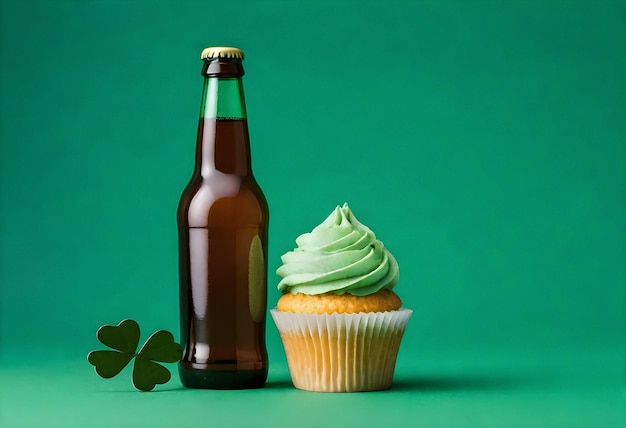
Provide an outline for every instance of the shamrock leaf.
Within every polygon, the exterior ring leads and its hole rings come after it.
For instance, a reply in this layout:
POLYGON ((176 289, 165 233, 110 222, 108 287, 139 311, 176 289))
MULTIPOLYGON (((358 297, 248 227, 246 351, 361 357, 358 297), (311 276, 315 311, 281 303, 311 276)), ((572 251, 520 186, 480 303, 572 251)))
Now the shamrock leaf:
POLYGON ((134 320, 126 319, 121 322, 118 326, 105 325, 100 328, 97 333, 97 337, 100 342, 112 348, 120 351, 124 353, 135 354, 138 344, 140 336, 140 329, 138 324, 134 320))
POLYGON ((175 342, 171 333, 163 330, 156 331, 146 342, 137 354, 136 350, 139 342, 140 332, 139 326, 135 321, 128 319, 115 326, 105 325, 98 330, 97 337, 100 342, 115 350, 100 350, 89 352, 88 360, 95 368, 97 374, 104 378, 112 378, 121 372, 134 357, 135 359, 132 376, 133 385, 138 389, 144 391, 150 391, 158 384, 163 384, 170 380, 171 375, 168 369, 154 361, 170 363, 176 362, 180 360, 182 353, 182 346, 175 342))
POLYGON ((119 374, 124 367, 130 362, 135 355, 136 349, 139 341, 140 331, 138 324, 132 320, 128 319, 123 321, 117 326, 104 325, 97 331, 97 337, 100 342, 118 351, 94 351, 88 354, 88 361, 95 366, 96 373, 104 378, 111 378, 119 374))
POLYGON ((146 342, 137 356, 137 358, 148 359, 162 362, 171 363, 179 361, 182 355, 182 347, 174 341, 173 335, 169 331, 159 330, 152 335, 146 342))
POLYGON ((120 373, 133 358, 135 354, 127 354, 116 351, 100 350, 89 352, 88 359, 89 363, 95 366, 96 373, 104 378, 111 378, 120 373))
POLYGON ((132 378, 133 385, 138 389, 142 391, 150 391, 158 384, 163 384, 169 381, 171 377, 169 370, 163 366, 159 364, 149 360, 137 358, 134 364, 132 378))

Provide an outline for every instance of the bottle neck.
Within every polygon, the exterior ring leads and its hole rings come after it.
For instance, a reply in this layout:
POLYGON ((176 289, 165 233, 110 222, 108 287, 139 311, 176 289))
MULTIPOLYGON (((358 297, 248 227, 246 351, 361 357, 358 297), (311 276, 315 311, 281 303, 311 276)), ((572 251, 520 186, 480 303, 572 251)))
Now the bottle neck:
POLYGON ((216 172, 233 175, 244 176, 251 175, 250 149, 243 86, 241 76, 222 77, 205 75, 197 144, 196 163, 196 171, 204 177, 215 176, 216 172))
POLYGON ((205 77, 201 109, 201 118, 208 119, 247 119, 242 79, 241 77, 229 77, 225 78, 219 77, 205 77))

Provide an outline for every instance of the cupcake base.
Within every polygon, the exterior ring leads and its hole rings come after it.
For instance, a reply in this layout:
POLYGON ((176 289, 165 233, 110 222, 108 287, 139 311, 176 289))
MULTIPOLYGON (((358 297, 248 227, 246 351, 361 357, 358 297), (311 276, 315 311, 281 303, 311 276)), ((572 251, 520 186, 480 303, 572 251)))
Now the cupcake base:
POLYGON ((404 308, 394 311, 346 314, 302 314, 278 311, 274 308, 270 311, 281 335, 293 383, 296 388, 304 390, 324 392, 350 392, 384 390, 391 386, 400 342, 412 311, 404 308))

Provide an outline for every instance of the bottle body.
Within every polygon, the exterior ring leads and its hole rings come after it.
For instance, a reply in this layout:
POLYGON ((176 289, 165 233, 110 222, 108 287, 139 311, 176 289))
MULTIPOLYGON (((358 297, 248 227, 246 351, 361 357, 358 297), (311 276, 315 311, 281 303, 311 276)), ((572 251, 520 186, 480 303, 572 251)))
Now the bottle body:
POLYGON ((267 286, 267 249, 269 214, 266 200, 251 171, 247 123, 240 76, 224 78, 218 76, 206 76, 202 112, 199 127, 196 154, 196 167, 192 178, 182 195, 178 210, 181 341, 185 350, 178 369, 183 386, 195 388, 226 389, 255 388, 263 386, 267 376, 268 365, 265 337, 267 286), (219 104, 230 103, 227 113, 221 113, 219 104), (238 92, 242 106, 233 109, 238 92))

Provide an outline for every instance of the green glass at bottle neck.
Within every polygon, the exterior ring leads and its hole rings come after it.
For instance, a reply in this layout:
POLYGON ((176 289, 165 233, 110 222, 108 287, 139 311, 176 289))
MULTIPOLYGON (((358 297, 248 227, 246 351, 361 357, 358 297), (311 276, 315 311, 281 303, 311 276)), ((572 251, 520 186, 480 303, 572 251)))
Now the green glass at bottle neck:
POLYGON ((247 117, 246 112, 243 86, 241 77, 217 77, 207 76, 204 80, 203 96, 200 117, 207 119, 244 119, 247 117))

